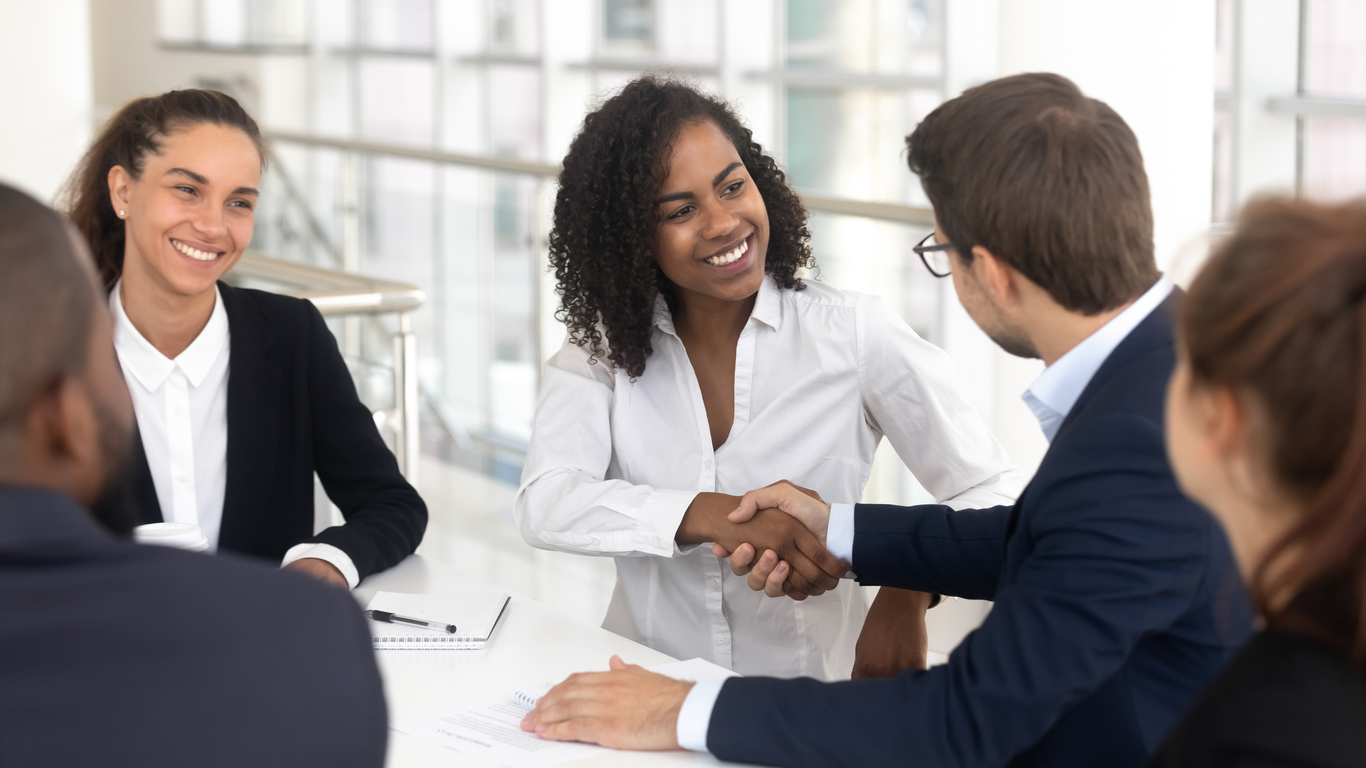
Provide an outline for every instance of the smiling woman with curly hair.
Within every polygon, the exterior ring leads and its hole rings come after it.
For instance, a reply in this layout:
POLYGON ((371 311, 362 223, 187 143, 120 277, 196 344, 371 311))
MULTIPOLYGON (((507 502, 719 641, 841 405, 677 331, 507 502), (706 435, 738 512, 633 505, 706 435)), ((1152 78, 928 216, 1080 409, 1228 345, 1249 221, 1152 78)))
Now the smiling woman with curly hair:
MULTIPOLYGON (((954 386, 950 362, 875 299, 800 280, 800 270, 813 267, 804 207, 776 164, 726 103, 677 81, 645 77, 632 82, 587 116, 564 161, 549 243, 569 339, 548 363, 514 515, 526 540, 535 547, 616 558, 619 579, 604 626, 679 658, 703 657, 744 674, 848 678, 867 609, 857 586, 833 589, 848 568, 830 555, 813 535, 780 510, 764 510, 742 525, 726 520, 744 492, 785 478, 832 498, 859 498, 883 434, 935 498, 981 507, 1010 502, 1019 489, 1019 473, 954 386), (790 563, 794 600, 767 600, 724 566, 722 556, 743 546, 790 563)), ((925 663, 923 611, 929 597, 884 588, 875 605, 878 643, 859 643, 859 664, 867 674, 925 663)))

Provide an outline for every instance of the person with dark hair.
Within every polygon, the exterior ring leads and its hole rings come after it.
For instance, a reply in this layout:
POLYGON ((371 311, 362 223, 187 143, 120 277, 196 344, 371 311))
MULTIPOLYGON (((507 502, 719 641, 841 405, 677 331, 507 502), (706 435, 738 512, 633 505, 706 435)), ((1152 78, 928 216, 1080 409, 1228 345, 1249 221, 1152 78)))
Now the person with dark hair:
POLYGON ((1005 504, 1019 492, 1020 474, 954 385, 951 362, 876 299, 801 280, 800 270, 812 266, 804 208, 782 173, 726 104, 681 82, 646 77, 633 81, 587 116, 564 161, 549 243, 570 338, 548 363, 514 514, 526 541, 536 547, 615 558, 619 580, 603 626, 679 658, 702 657, 742 673, 834 679, 883 674, 926 665, 924 611, 931 596, 891 588, 879 594, 870 612, 859 589, 828 591, 845 570, 801 524, 777 510, 765 510, 743 525, 725 520, 745 490, 788 476, 819 495, 860 496, 877 446, 884 434, 924 486, 947 505, 1005 504), (794 601, 767 601, 746 588, 704 542, 733 549, 745 544, 776 550, 793 568, 794 601))
POLYGON ((1197 768, 1358 768, 1366 764, 1366 200, 1331 206, 1271 197, 1247 205, 1234 234, 1217 249, 1195 279, 1178 318, 1178 361, 1167 398, 1167 445, 1180 486, 1222 522, 1265 628, 1236 657, 1179 723, 1150 765, 1197 768))
MULTIPOLYGON (((939 668, 905 671, 893 679, 829 683, 750 678, 689 685, 616 663, 617 671, 575 677, 550 692, 523 726, 545 736, 638 747, 707 749, 722 759, 788 766, 1039 766, 1128 768, 1143 765, 1187 706, 1251 632, 1251 612, 1227 542, 1216 521, 1181 493, 1165 455, 1162 399, 1174 364, 1173 313, 1181 295, 1155 270, 1148 186, 1136 138, 1116 112, 1056 74, 1027 74, 999 79, 968 90, 931 112, 907 139, 910 168, 920 176, 939 223, 932 238, 916 247, 933 273, 951 277, 960 300, 973 320, 1005 350, 1048 365, 1025 395, 1051 445, 1017 504, 956 511, 940 504, 911 506, 828 504, 781 483, 747 494, 728 520, 741 523, 757 510, 776 507, 799 519, 866 583, 995 601, 990 613, 939 668)), ((757 562, 736 552, 730 566, 755 589, 780 598, 788 576, 767 557, 757 562)))
POLYGON ((257 124, 233 98, 215 91, 189 89, 131 101, 110 118, 67 185, 68 216, 88 244, 109 295, 119 359, 132 395, 139 430, 130 491, 143 522, 174 521, 199 525, 212 549, 261 556, 343 587, 353 587, 371 573, 393 566, 415 550, 425 530, 428 515, 423 501, 403 477, 355 388, 335 340, 315 307, 306 301, 220 283, 250 243, 266 150, 257 124), (347 522, 314 535, 314 473, 347 522))
POLYGON ((118 485, 133 445, 134 414, 113 348, 110 317, 85 245, 55 212, 11 187, 0 185, 0 410, 0 600, 6 608, 0 639, 0 765, 57 768, 94 765, 163 766, 381 766, 388 736, 383 691, 365 620, 351 597, 307 578, 234 558, 212 558, 162 547, 137 546, 127 539, 132 519, 94 517, 89 508, 118 485))

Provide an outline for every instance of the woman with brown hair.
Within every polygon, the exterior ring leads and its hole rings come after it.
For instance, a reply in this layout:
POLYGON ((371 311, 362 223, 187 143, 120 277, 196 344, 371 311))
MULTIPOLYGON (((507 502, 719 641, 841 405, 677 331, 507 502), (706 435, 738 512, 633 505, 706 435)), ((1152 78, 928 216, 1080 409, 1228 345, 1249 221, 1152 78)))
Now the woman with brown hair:
POLYGON ((188 522, 202 529, 209 547, 263 557, 345 588, 371 573, 392 566, 414 551, 425 530, 428 512, 415 490, 404 480, 357 393, 335 341, 317 310, 306 301, 220 283, 250 243, 266 151, 258 125, 234 99, 217 91, 189 89, 133 100, 110 118, 67 185, 68 215, 90 248, 106 286, 115 326, 115 345, 133 400, 140 434, 131 471, 132 493, 143 522, 188 522), (314 535, 314 472, 347 521, 314 535))
POLYGON ((1266 628, 1247 645, 1174 730, 1153 766, 1366 766, 1366 476, 1366 201, 1334 207, 1270 198, 1247 206, 1237 229, 1198 275, 1183 305, 1179 331, 1181 358, 1168 390, 1167 446, 1182 488, 1221 519, 1266 628))

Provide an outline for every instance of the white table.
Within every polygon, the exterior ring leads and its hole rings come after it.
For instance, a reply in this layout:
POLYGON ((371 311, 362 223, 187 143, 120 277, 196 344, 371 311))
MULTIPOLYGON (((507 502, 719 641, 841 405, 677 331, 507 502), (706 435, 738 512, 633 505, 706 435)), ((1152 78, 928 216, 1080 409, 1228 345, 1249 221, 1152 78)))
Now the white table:
MULTIPOLYGON (((521 686, 545 682, 558 682, 574 672, 607 669, 609 656, 617 654, 629 663, 652 666, 677 660, 602 629, 568 617, 532 600, 515 595, 484 651, 377 651, 391 719, 461 709, 506 696, 521 686)), ((363 608, 376 591, 434 594, 500 590, 484 582, 475 582, 440 564, 415 554, 396 567, 367 579, 353 592, 363 608)), ((390 768, 457 766, 492 766, 496 764, 390 730, 386 765, 390 768)), ((577 768, 593 766, 714 766, 723 764, 709 755, 694 753, 612 752, 565 764, 577 768)))

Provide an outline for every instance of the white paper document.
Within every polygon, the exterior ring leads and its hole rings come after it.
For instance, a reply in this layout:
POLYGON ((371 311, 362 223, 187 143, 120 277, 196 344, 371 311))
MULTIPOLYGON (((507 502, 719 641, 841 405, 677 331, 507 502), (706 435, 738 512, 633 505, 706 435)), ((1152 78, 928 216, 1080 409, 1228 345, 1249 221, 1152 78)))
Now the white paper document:
MULTIPOLYGON (((460 711, 407 718, 390 724, 393 730, 513 768, 542 768, 604 752, 605 748, 588 744, 547 741, 521 730, 520 723, 539 697, 553 686, 548 685, 523 688, 498 701, 460 711)), ((736 675, 732 672, 700 658, 648 668, 652 671, 677 679, 689 681, 720 680, 736 675)))

